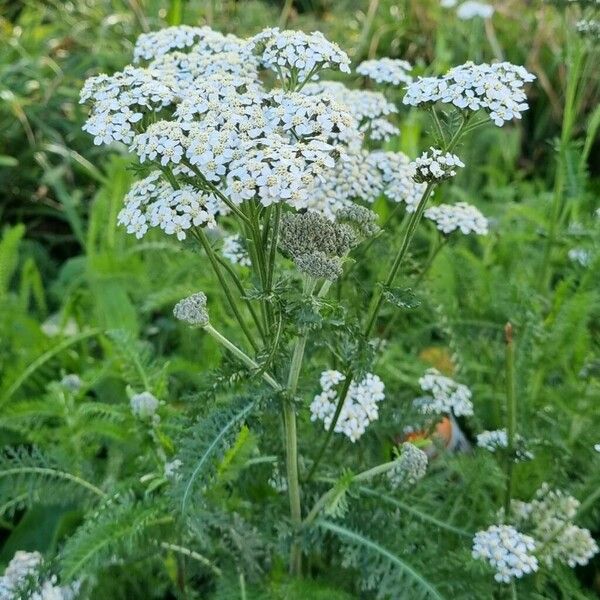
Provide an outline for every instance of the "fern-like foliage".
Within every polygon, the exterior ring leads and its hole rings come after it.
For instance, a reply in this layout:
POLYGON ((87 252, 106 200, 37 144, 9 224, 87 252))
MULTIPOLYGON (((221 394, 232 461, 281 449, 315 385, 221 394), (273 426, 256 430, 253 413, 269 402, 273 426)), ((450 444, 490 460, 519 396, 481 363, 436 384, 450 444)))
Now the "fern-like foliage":
POLYGON ((67 580, 93 574, 111 565, 119 564, 126 560, 130 561, 133 557, 153 556, 160 551, 161 531, 173 525, 173 519, 166 511, 164 505, 158 502, 139 503, 131 494, 119 494, 106 499, 92 514, 88 514, 83 525, 68 539, 61 552, 60 561, 63 577, 67 580))
POLYGON ((78 474, 73 473, 63 467, 56 461, 36 450, 22 449, 10 449, 0 454, 0 515, 11 515, 17 510, 37 504, 70 504, 77 500, 89 503, 103 498, 106 494, 96 484, 78 474))
POLYGON ((246 398, 241 398, 226 407, 219 407, 186 428, 185 436, 180 440, 180 451, 178 457, 182 464, 179 477, 174 487, 173 493, 178 509, 184 514, 198 505, 199 499, 213 474, 216 467, 216 463, 222 458, 240 430, 242 424, 255 406, 255 402, 250 401, 246 398))

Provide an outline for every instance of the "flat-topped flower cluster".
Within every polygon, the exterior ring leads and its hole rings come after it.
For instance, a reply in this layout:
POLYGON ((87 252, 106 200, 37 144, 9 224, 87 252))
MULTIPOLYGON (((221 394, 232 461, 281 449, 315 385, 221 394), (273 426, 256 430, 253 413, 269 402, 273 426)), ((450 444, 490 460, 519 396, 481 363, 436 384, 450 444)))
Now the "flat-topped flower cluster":
MULTIPOLYGON (((353 442, 357 441, 365 432, 369 424, 379 418, 379 403, 385 399, 384 390, 385 386, 377 375, 367 373, 361 381, 351 383, 342 407, 340 415, 334 431, 345 435, 353 442)), ((325 429, 329 429, 334 416, 338 400, 338 385, 345 380, 345 376, 337 370, 329 370, 323 372, 320 377, 321 393, 315 396, 310 408, 312 421, 319 420, 323 422, 325 429)))

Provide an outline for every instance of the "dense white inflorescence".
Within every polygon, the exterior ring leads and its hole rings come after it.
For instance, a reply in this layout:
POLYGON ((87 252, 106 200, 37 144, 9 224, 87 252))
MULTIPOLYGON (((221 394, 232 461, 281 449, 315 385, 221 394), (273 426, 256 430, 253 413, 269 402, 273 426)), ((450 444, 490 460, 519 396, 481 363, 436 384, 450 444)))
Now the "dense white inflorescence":
MULTIPOLYGON (((351 89, 339 82, 324 81, 322 82, 309 84, 302 89, 303 93, 312 96, 328 96, 334 99, 340 104, 347 108, 359 126, 359 130, 374 140, 385 140, 399 133, 398 128, 389 121, 389 117, 397 112, 397 108, 381 93, 376 91, 351 89)), ((346 140, 360 142, 360 136, 355 135, 353 139, 347 134, 346 140)))
POLYGON ((249 40, 250 46, 260 58, 263 65, 279 74, 283 74, 286 82, 295 79, 299 82, 303 82, 309 78, 314 76, 322 69, 335 68, 343 72, 350 73, 350 61, 346 53, 341 50, 338 45, 327 40, 321 32, 282 31, 278 28, 267 28, 249 40))
POLYGON ((248 253, 245 247, 243 246, 240 235, 234 235, 226 236, 223 240, 222 255, 233 264, 237 264, 241 266, 251 266, 251 261, 248 253))
POLYGON ((60 385, 67 390, 72 393, 76 393, 80 390, 83 385, 81 378, 76 374, 66 374, 60 381, 60 385))
POLYGON ((572 568, 585 565, 600 549, 588 530, 577 526, 573 523, 580 505, 577 499, 559 490, 554 490, 545 482, 536 492, 533 500, 529 503, 515 501, 511 502, 511 515, 515 520, 518 527, 527 529, 535 539, 541 549, 539 556, 540 561, 551 567, 555 561, 565 564, 572 568))
POLYGON ((57 577, 53 575, 42 578, 40 571, 44 563, 42 555, 38 552, 17 551, 9 563, 0 579, 0 600, 16 600, 20 598, 27 598, 27 600, 74 600, 79 594, 80 583, 76 582, 68 586, 58 586, 57 577))
POLYGON ((459 202, 455 204, 441 204, 437 206, 433 206, 425 210, 424 216, 435 223, 438 230, 445 234, 449 234, 459 229, 464 234, 474 233, 478 235, 484 235, 488 234, 488 221, 476 207, 464 202, 459 202))
POLYGON ((464 163, 454 154, 442 151, 436 148, 430 147, 429 151, 423 152, 421 156, 417 158, 410 164, 414 170, 413 180, 418 183, 431 182, 440 182, 455 176, 456 174, 456 168, 460 168, 464 167, 464 163))
POLYGON ((429 368, 419 380, 419 385, 424 392, 430 392, 431 395, 415 399, 414 403, 416 408, 423 414, 453 414, 456 416, 471 416, 473 413, 473 407, 471 399, 472 394, 469 388, 462 384, 456 382, 452 379, 441 374, 435 368, 429 368))
POLYGON ((458 18, 462 20, 469 20, 475 18, 480 18, 487 19, 492 17, 494 13, 494 8, 492 5, 474 0, 468 0, 460 4, 456 11, 458 18))
POLYGON ((178 189, 173 188, 171 184, 161 179, 160 171, 153 171, 149 176, 134 183, 124 199, 124 206, 118 215, 118 223, 125 226, 128 233, 134 233, 138 239, 143 237, 150 227, 158 227, 168 234, 174 235, 181 240, 186 239, 186 231, 195 226, 215 227, 215 216, 219 211, 220 203, 211 193, 210 195, 196 189, 190 185, 183 185, 178 189))
POLYGON ((584 267, 589 266, 592 258, 591 254, 588 250, 581 248, 571 248, 568 252, 568 257, 571 261, 584 267))
POLYGON ((207 308, 207 296, 202 292, 198 292, 179 301, 175 306, 173 310, 173 314, 175 318, 192 326, 205 327, 209 322, 209 318, 207 308))
POLYGON ((495 452, 496 450, 506 448, 508 445, 508 439, 506 429, 500 429, 498 430, 484 431, 477 435, 477 446, 485 449, 491 452, 495 452))
MULTIPOLYGON (((365 432, 369 424, 377 419, 379 415, 378 403, 385 399, 384 384, 377 375, 367 373, 362 381, 351 383, 334 430, 335 432, 344 434, 353 442, 357 441, 365 432)), ((339 398, 337 387, 345 378, 343 374, 333 369, 322 373, 320 379, 321 393, 315 396, 310 408, 312 421, 318 420, 323 421, 325 430, 330 428, 339 398)))
POLYGON ((534 80, 535 76, 528 72, 524 67, 505 62, 491 64, 484 63, 479 65, 469 62, 452 69, 442 77, 428 77, 420 78, 409 85, 403 103, 414 106, 439 102, 453 105, 459 109, 473 111, 484 110, 498 127, 508 121, 521 118, 521 113, 529 108, 523 88, 525 84, 534 80))
POLYGON ((394 467, 386 473, 392 487, 396 488, 405 486, 409 487, 414 485, 425 476, 427 468, 428 460, 427 454, 411 443, 406 442, 402 444, 400 456, 395 460, 394 467))
POLYGON ((384 57, 379 59, 363 61, 357 68, 356 72, 379 83, 385 83, 394 85, 407 84, 411 83, 413 79, 409 73, 412 69, 410 63, 404 60, 384 57))
POLYGON ((130 405, 132 413, 137 417, 143 420, 151 419, 155 415, 159 405, 159 401, 150 391, 145 391, 141 393, 133 395, 130 400, 130 405))
POLYGON ((515 578, 520 578, 527 574, 537 571, 539 566, 537 558, 533 554, 537 544, 533 538, 518 531, 511 525, 494 525, 483 531, 478 531, 474 537, 472 554, 475 559, 482 559, 488 562, 496 572, 494 576, 497 582, 508 583, 515 578))

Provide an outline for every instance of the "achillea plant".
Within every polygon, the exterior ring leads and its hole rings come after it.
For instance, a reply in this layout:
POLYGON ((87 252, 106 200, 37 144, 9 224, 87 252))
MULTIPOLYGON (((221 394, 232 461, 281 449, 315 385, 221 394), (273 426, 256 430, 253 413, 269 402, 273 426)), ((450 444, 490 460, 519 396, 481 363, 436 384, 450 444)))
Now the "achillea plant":
MULTIPOLYGON (((168 553, 194 561, 209 584, 203 589, 229 590, 224 582, 233 574, 238 590, 226 597, 247 597, 247 587, 269 589, 268 574, 287 569, 293 577, 336 583, 331 573, 341 565, 356 575, 351 592, 382 598, 442 598, 444 584, 435 577, 436 542, 412 538, 414 524, 409 524, 401 545, 390 527, 403 509, 426 525, 463 539, 462 550, 467 554, 472 533, 402 499, 428 483, 428 453, 403 438, 368 451, 365 440, 385 412, 390 392, 377 364, 387 347, 374 338, 385 328, 383 309, 403 310, 417 305, 409 289, 395 287, 422 219, 427 217, 447 239, 452 232, 488 234, 488 220, 468 203, 432 205, 435 190, 467 167, 460 158, 461 143, 468 134, 491 123, 501 128, 527 109, 525 86, 535 78, 522 67, 508 63, 460 65, 441 77, 413 78, 405 61, 366 61, 357 74, 405 91, 404 104, 422 108, 430 115, 435 144, 416 159, 381 148, 381 143, 398 135, 400 110, 380 91, 358 89, 324 79, 331 70, 351 75, 350 60, 343 50, 320 34, 267 29, 248 40, 221 34, 206 27, 181 27, 141 35, 134 49, 135 66, 87 80, 80 99, 91 106, 85 127, 97 145, 124 144, 138 160, 138 177, 126 196, 117 221, 139 240, 157 230, 204 251, 190 269, 210 270, 220 291, 199 288, 173 306, 173 317, 193 336, 209 335, 224 351, 226 360, 199 397, 212 402, 207 410, 194 408, 178 422, 147 376, 131 392, 128 426, 143 434, 149 450, 148 471, 125 488, 87 487, 97 501, 95 513, 68 541, 62 553, 64 580, 83 579, 130 552, 168 553), (391 259, 383 258, 357 292, 350 273, 361 260, 384 224, 369 207, 381 197, 405 211, 404 226, 394 235, 391 259), (342 469, 331 452, 334 445, 343 451, 342 469), (219 227, 230 234, 220 245, 219 227)), ((575 549, 567 554, 554 548, 552 534, 539 541, 547 519, 515 508, 511 485, 517 434, 510 395, 509 423, 494 445, 496 457, 508 456, 505 514, 512 519, 475 534, 471 569, 479 568, 478 558, 492 565, 499 586, 552 565, 553 560, 582 565, 598 550, 570 519, 561 533, 575 549)), ((455 417, 473 417, 472 389, 432 368, 417 382, 426 395, 414 401, 427 437, 442 418, 457 427, 455 417)), ((176 578, 180 593, 199 583, 179 564, 176 578)), ((482 579, 487 593, 495 583, 489 570, 482 579)), ((481 460, 479 452, 465 460, 481 460)))

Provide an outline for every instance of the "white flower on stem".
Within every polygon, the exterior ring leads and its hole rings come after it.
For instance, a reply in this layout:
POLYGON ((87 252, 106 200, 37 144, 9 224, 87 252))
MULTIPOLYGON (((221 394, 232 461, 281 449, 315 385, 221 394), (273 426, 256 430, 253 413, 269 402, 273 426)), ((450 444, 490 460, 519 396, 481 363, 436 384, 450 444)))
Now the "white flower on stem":
POLYGON ((158 227, 170 235, 175 235, 180 240, 186 239, 186 231, 195 226, 215 227, 214 215, 219 212, 220 203, 213 197, 193 188, 189 184, 182 185, 179 189, 175 189, 167 182, 161 180, 161 172, 154 171, 147 177, 134 183, 132 187, 125 196, 124 207, 118 214, 118 223, 125 226, 128 233, 135 234, 139 240, 145 235, 150 227, 158 227))
POLYGON ((473 415, 472 392, 467 386, 456 382, 452 379, 441 374, 435 368, 429 368, 419 380, 419 384, 422 390, 426 392, 430 392, 431 396, 422 397, 415 399, 414 403, 416 408, 423 414, 453 414, 456 416, 469 416, 473 415))
POLYGON ((484 63, 479 65, 469 62, 452 69, 442 77, 422 77, 408 85, 406 94, 403 99, 404 104, 415 106, 431 104, 439 102, 452 105, 461 110, 479 111, 483 109, 497 126, 501 126, 507 121, 521 118, 521 113, 528 109, 527 99, 523 89, 525 84, 532 81, 536 78, 523 67, 506 62, 491 64, 484 63))
POLYGON ((207 296, 202 292, 198 292, 179 301, 175 306, 173 310, 173 314, 175 318, 191 326, 198 327, 205 327, 209 322, 209 317, 207 307, 207 296))
POLYGON ((515 501, 511 502, 511 514, 519 526, 527 529, 536 540, 540 548, 539 559, 550 568, 556 560, 571 567, 586 565, 599 549, 589 530, 577 526, 572 522, 576 517, 580 504, 578 500, 560 490, 554 490, 545 482, 536 492, 533 499, 530 503, 515 501))
POLYGON ((364 61, 357 67, 356 72, 379 83, 385 83, 395 85, 412 83, 413 77, 408 73, 413 69, 409 62, 399 59, 385 58, 364 61))
POLYGON ((242 244, 240 236, 236 234, 237 235, 231 235, 224 238, 222 252, 223 256, 233 264, 236 264, 247 267, 251 266, 251 261, 247 251, 242 244))
POLYGON ((414 169, 413 179, 418 183, 431 182, 440 182, 455 176, 456 174, 456 168, 461 168, 465 166, 463 162, 455 155, 451 153, 445 153, 438 149, 430 147, 429 151, 425 152, 411 163, 410 167, 414 169))
POLYGON ((535 540, 531 537, 523 534, 510 525, 493 525, 486 530, 477 532, 474 536, 472 554, 473 558, 485 560, 496 572, 494 576, 497 582, 509 583, 515 578, 520 578, 526 575, 537 571, 539 567, 537 558, 533 554, 536 548, 535 540))
POLYGON ((350 61, 346 53, 341 50, 338 45, 327 40, 321 32, 306 33, 301 31, 281 30, 277 28, 267 28, 249 40, 250 47, 257 53, 264 66, 284 76, 286 81, 295 76, 299 83, 304 82, 309 76, 313 77, 322 69, 331 68, 338 69, 343 72, 350 73, 350 61))
POLYGON ((456 11, 458 18, 462 20, 469 20, 475 18, 479 18, 488 19, 492 17, 494 13, 494 8, 492 5, 474 0, 468 0, 460 4, 456 11))
POLYGON ((455 204, 441 204, 437 206, 433 206, 425 210, 424 216, 435 223, 438 230, 445 234, 449 234, 459 229, 464 234, 474 233, 478 235, 488 235, 488 221, 477 208, 464 202, 460 202, 455 204))
POLYGON ((141 393, 133 395, 130 400, 130 405, 132 413, 137 417, 143 420, 148 420, 153 418, 159 406, 159 401, 150 391, 145 391, 141 393))
POLYGON ((583 267, 589 266, 592 258, 591 254, 588 250, 581 248, 571 248, 568 252, 568 258, 573 262, 583 267))
MULTIPOLYGON (((365 432, 369 424, 378 418, 378 403, 385 399, 384 385, 380 378, 376 375, 368 373, 362 381, 351 383, 334 430, 335 432, 344 434, 353 442, 357 441, 365 432)), ((310 406, 311 416, 311 421, 322 420, 325 429, 329 429, 331 425, 339 397, 336 386, 345 379, 344 375, 336 370, 322 372, 320 380, 322 392, 315 396, 310 406)))
POLYGON ((389 480, 393 488, 414 486, 417 482, 425 476, 427 468, 428 460, 427 454, 411 443, 406 442, 401 445, 401 451, 398 457, 395 461, 395 465, 387 474, 389 480))

